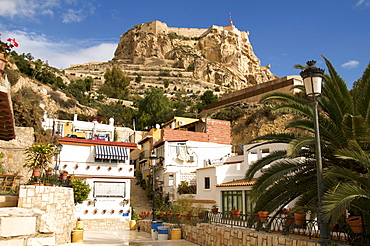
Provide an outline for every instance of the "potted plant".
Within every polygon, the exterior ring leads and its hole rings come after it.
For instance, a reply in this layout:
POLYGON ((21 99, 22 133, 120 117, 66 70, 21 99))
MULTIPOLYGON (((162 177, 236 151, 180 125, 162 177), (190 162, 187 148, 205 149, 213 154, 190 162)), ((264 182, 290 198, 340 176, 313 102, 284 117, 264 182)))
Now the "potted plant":
POLYGON ((259 218, 261 222, 265 222, 267 221, 269 212, 267 211, 259 211, 258 214, 259 218))
POLYGON ((61 173, 61 178, 62 180, 66 180, 68 175, 68 172, 66 170, 62 170, 61 173))
POLYGON ((167 215, 168 218, 172 218, 173 214, 173 212, 168 212, 167 215))
POLYGON ((351 216, 346 219, 346 223, 350 226, 351 230, 355 233, 362 233, 363 228, 362 227, 362 217, 360 216, 351 216))
POLYGON ((47 177, 50 177, 51 176, 54 169, 53 167, 48 167, 45 171, 47 177))
POLYGON ((306 220, 306 213, 304 211, 300 210, 294 213, 295 224, 301 226, 305 224, 306 220))
POLYGON ((55 148, 53 145, 40 143, 41 144, 34 144, 26 149, 25 151, 26 157, 26 161, 23 166, 27 167, 31 170, 33 170, 33 176, 39 176, 40 172, 40 169, 45 169, 47 168, 49 163, 51 163, 55 148))
POLYGON ((213 204, 211 211, 215 214, 219 213, 218 212, 218 207, 216 203, 214 206, 213 204))
POLYGON ((233 208, 233 210, 231 210, 231 217, 232 219, 236 219, 240 218, 240 214, 241 210, 233 208))

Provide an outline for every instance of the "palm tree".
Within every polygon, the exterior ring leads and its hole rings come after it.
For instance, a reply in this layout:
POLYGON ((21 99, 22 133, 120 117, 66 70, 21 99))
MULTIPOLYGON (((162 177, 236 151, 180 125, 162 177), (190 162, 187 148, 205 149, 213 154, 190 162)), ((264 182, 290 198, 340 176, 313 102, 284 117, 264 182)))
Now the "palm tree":
POLYGON ((47 168, 48 164, 50 164, 52 160, 52 158, 54 154, 55 148, 53 145, 40 143, 41 144, 34 144, 26 149, 25 154, 26 152, 26 161, 23 166, 30 168, 31 169, 43 169, 47 168))
MULTIPOLYGON (((354 183, 355 175, 351 179, 342 175, 340 171, 346 170, 361 178, 362 183, 357 181, 358 188, 364 187, 364 179, 368 178, 370 139, 369 135, 370 117, 370 64, 366 69, 361 79, 356 82, 352 91, 348 91, 346 84, 337 73, 329 61, 324 57, 329 74, 324 74, 323 94, 318 99, 320 109, 319 116, 324 178, 324 185, 326 193, 324 210, 327 219, 336 219, 343 210, 353 205, 362 199, 369 199, 359 193, 356 197, 351 196, 344 202, 338 202, 344 193, 337 187, 345 187, 343 180, 354 183)), ((316 162, 315 160, 313 110, 310 102, 303 98, 289 94, 276 92, 265 96, 261 101, 278 113, 291 113, 300 117, 289 123, 288 128, 301 129, 301 134, 271 134, 254 139, 254 141, 265 141, 261 144, 276 142, 289 143, 287 150, 275 152, 253 164, 246 174, 246 178, 250 180, 254 177, 255 173, 266 165, 271 164, 270 168, 259 178, 253 187, 252 196, 256 203, 255 211, 267 210, 271 212, 281 209, 293 200, 297 199, 296 205, 316 213, 317 203, 316 162)), ((348 188, 346 194, 353 192, 348 188)), ((365 206, 358 211, 366 210, 365 206)), ((305 90, 302 86, 298 88, 305 90)))

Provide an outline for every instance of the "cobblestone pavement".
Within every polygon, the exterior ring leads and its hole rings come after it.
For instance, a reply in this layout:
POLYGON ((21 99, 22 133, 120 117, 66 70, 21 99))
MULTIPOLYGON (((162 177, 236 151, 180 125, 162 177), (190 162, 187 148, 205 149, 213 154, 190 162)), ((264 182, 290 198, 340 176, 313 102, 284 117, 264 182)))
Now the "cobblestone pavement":
POLYGON ((84 231, 84 243, 75 243, 63 244, 63 246, 81 246, 85 245, 102 246, 108 245, 109 246, 123 246, 127 245, 138 246, 195 246, 198 244, 194 244, 182 239, 180 240, 153 241, 150 233, 144 232, 139 232, 132 230, 128 230, 124 231, 84 231))

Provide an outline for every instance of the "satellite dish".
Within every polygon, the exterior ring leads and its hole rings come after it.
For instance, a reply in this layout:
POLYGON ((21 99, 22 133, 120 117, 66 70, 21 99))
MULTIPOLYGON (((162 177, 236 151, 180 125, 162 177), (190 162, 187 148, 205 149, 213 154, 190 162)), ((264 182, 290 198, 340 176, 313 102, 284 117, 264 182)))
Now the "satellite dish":
POLYGON ((155 127, 156 129, 160 129, 160 125, 158 124, 156 124, 155 127))

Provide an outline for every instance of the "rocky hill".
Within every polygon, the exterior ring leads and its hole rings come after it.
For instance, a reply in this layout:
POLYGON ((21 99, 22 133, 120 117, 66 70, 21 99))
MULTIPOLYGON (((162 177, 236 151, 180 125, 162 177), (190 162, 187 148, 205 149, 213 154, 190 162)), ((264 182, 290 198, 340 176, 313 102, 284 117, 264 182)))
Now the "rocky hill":
POLYGON ((129 76, 133 78, 140 75, 142 80, 139 84, 132 80, 131 87, 136 91, 141 91, 152 86, 164 88, 164 81, 169 79, 170 85, 166 88, 169 93, 174 90, 192 92, 200 92, 218 87, 225 93, 258 84, 277 78, 269 69, 269 66, 261 66, 260 61, 254 53, 248 38, 249 32, 241 31, 232 25, 222 27, 213 25, 208 29, 184 28, 168 27, 166 23, 158 21, 151 22, 137 25, 123 34, 115 52, 113 60, 106 63, 90 63, 74 65, 66 70, 67 74, 79 77, 89 76, 95 79, 97 85, 104 83, 103 73, 114 65, 120 68, 129 76))

